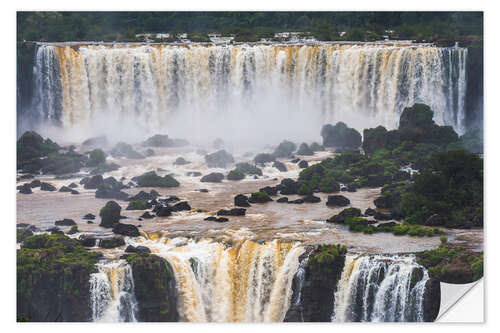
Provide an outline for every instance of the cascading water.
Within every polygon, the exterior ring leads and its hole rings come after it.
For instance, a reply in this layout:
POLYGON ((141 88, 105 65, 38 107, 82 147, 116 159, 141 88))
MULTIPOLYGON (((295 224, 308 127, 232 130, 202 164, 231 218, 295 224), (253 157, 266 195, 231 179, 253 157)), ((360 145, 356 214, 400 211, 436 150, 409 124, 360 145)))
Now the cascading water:
POLYGON ((292 281, 299 265, 299 257, 305 249, 298 243, 282 242, 277 240, 261 243, 248 240, 229 246, 223 243, 205 239, 197 242, 180 238, 175 238, 166 242, 156 241, 147 243, 154 253, 168 260, 174 271, 179 299, 178 309, 182 320, 197 322, 282 322, 289 307, 292 294, 292 281))
POLYGON ((312 45, 138 45, 41 45, 37 51, 34 71, 36 112, 44 119, 59 120, 64 128, 82 125, 97 119, 133 119, 134 125, 150 132, 174 126, 176 117, 180 117, 183 124, 201 130, 213 123, 227 130, 241 122, 247 123, 272 119, 278 121, 285 127, 295 119, 302 119, 298 128, 307 131, 306 125, 316 134, 320 125, 329 122, 343 121, 359 129, 381 125, 391 128, 396 127, 402 108, 419 102, 428 104, 435 112, 435 121, 439 124, 452 125, 459 134, 464 132, 467 48, 441 48, 423 44, 409 45, 387 44, 341 44, 319 43, 312 45))
POLYGON ((137 321, 136 315, 137 311, 137 303, 134 293, 134 285, 131 267, 127 264, 125 260, 117 260, 119 261, 103 262, 97 264, 98 272, 91 274, 90 281, 90 292, 92 319, 93 321, 112 322, 133 322, 137 321))
POLYGON ((358 321, 381 322, 424 321, 424 298, 426 283, 429 279, 427 271, 421 266, 416 263, 414 256, 401 256, 367 255, 359 257, 348 255, 338 287, 335 297, 334 313, 331 321, 358 321))

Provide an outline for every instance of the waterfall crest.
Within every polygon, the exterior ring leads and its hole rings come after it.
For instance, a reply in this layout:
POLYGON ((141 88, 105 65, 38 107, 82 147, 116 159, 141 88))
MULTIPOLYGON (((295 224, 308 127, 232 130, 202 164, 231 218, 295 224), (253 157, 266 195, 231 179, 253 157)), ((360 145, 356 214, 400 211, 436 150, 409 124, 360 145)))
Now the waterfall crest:
POLYGON ((292 295, 292 281, 299 265, 299 256, 305 251, 299 243, 283 242, 276 240, 261 243, 246 240, 230 245, 207 239, 197 241, 175 238, 164 243, 158 242, 146 243, 155 254, 168 260, 174 271, 177 286, 179 315, 183 321, 202 322, 282 322, 289 307, 292 295))
POLYGON ((321 43, 313 45, 126 45, 40 45, 36 55, 34 72, 36 112, 42 119, 59 121, 65 129, 100 119, 131 119, 136 126, 148 131, 155 131, 189 120, 190 127, 202 129, 214 122, 223 127, 227 119, 241 122, 262 121, 262 117, 275 117, 285 125, 293 120, 306 120, 316 133, 321 124, 344 121, 359 129, 383 125, 391 129, 396 127, 403 108, 418 102, 428 104, 435 112, 435 121, 441 125, 452 125, 459 134, 465 131, 466 48, 441 48, 428 45, 364 44, 342 44, 321 43))
POLYGON ((423 267, 416 263, 414 256, 401 256, 367 255, 359 257, 348 255, 340 281, 335 296, 334 314, 332 316, 332 321, 360 321, 381 322, 424 321, 424 297, 426 283, 429 279, 429 275, 423 267))
POLYGON ((127 264, 125 260, 120 260, 109 262, 101 262, 96 265, 99 271, 90 275, 90 292, 92 320, 106 322, 136 322, 137 304, 134 293, 134 284, 131 267, 127 264))

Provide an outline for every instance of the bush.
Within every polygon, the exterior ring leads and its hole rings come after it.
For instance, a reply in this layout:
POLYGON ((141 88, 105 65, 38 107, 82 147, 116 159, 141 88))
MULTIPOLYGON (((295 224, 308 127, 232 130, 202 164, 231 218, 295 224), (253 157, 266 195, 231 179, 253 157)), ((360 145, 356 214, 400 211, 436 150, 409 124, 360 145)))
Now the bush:
POLYGON ((241 180, 245 178, 245 173, 238 169, 234 169, 236 170, 232 170, 228 173, 227 178, 229 180, 241 180))
POLYGON ((166 175, 163 177, 158 176, 155 171, 151 171, 137 177, 136 181, 139 187, 176 187, 180 185, 179 182, 169 175, 166 175))
POLYGON ((308 258, 308 264, 315 270, 325 272, 330 272, 334 269, 332 266, 339 257, 347 253, 347 247, 339 245, 319 245, 312 255, 308 258))
POLYGON ((285 140, 286 141, 281 142, 278 146, 273 152, 273 156, 277 158, 283 158, 290 157, 292 154, 297 148, 297 147, 293 142, 285 140))
POLYGON ((100 149, 96 149, 92 151, 91 151, 89 155, 89 158, 86 165, 88 167, 95 167, 101 164, 104 164, 106 159, 105 153, 100 149))
POLYGON ((148 209, 148 206, 147 202, 140 200, 135 200, 130 202, 126 208, 126 210, 143 210, 148 209))

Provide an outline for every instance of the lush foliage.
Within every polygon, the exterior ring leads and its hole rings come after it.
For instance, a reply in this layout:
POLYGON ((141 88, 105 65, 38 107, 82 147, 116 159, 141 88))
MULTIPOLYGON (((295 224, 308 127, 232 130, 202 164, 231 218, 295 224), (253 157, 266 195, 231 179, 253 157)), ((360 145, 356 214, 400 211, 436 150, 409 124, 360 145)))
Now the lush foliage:
POLYGON ((308 263, 314 270, 325 272, 331 272, 333 269, 332 265, 336 262, 339 258, 347 253, 347 249, 345 246, 330 244, 326 245, 318 245, 318 246, 309 258, 308 263))
POLYGON ((179 182, 169 175, 165 175, 164 177, 158 176, 155 171, 151 171, 137 177, 136 180, 139 187, 176 187, 180 185, 179 182))

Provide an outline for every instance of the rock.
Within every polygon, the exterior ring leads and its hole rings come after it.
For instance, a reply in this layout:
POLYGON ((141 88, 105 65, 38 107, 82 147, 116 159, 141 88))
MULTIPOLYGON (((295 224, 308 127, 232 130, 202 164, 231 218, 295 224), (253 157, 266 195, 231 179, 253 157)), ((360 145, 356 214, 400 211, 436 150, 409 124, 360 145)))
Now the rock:
POLYGON ((72 190, 72 189, 66 186, 62 186, 59 190, 59 192, 71 192, 72 190))
POLYGON ((344 196, 342 195, 331 195, 333 196, 328 196, 328 199, 326 205, 329 206, 346 206, 350 204, 350 200, 344 196))
POLYGON ((176 212, 181 211, 189 211, 191 210, 191 206, 189 205, 187 201, 182 201, 172 206, 172 211, 176 212))
POLYGON ((158 217, 166 217, 171 215, 172 213, 172 208, 168 206, 164 206, 160 205, 155 207, 154 211, 158 217))
POLYGON ((299 162, 300 162, 300 158, 294 158, 296 159, 292 159, 290 162, 295 164, 299 162))
POLYGON ((54 185, 44 182, 42 182, 40 188, 43 191, 56 191, 56 187, 54 185))
POLYGON ((277 159, 276 158, 274 155, 266 153, 259 153, 261 154, 257 154, 254 158, 254 163, 257 164, 263 164, 271 162, 273 162, 277 159))
POLYGON ((131 145, 128 144, 123 142, 120 142, 115 145, 115 147, 111 150, 110 154, 115 158, 122 158, 124 157, 128 159, 141 159, 145 158, 145 156, 137 152, 133 149, 131 145))
POLYGON ((51 153, 57 153, 60 148, 58 145, 49 139, 44 140, 39 134, 33 131, 26 131, 17 141, 17 169, 25 172, 32 173, 38 172, 41 167, 41 162, 40 158, 46 156, 51 153))
POLYGON ((19 178, 19 180, 22 180, 31 179, 35 177, 33 174, 23 174, 25 175, 21 175, 19 178))
POLYGON ((129 196, 128 193, 121 191, 122 190, 115 189, 110 186, 106 184, 101 184, 95 193, 95 197, 97 198, 108 199, 123 200, 127 200, 129 196))
POLYGON ((293 142, 285 140, 280 143, 273 153, 273 156, 277 158, 285 158, 290 157, 297 147, 293 142))
POLYGON ((91 237, 86 235, 79 239, 80 244, 85 247, 94 247, 96 244, 97 239, 95 237, 91 237))
POLYGON ((298 192, 298 183, 290 178, 286 178, 281 181, 280 185, 276 186, 282 195, 290 195, 297 194, 298 192))
POLYGON ((397 223, 395 222, 383 222, 385 223, 380 223, 376 226, 382 228, 387 227, 391 228, 395 226, 396 226, 397 223))
POLYGON ((329 125, 331 124, 324 125, 321 131, 321 135, 323 139, 323 146, 328 147, 337 147, 351 149, 356 149, 361 146, 361 136, 359 132, 353 128, 349 128, 346 124, 342 122, 338 122, 335 126, 329 125))
POLYGON ((210 216, 204 219, 205 221, 220 222, 218 223, 223 222, 228 222, 229 220, 228 218, 222 217, 217 218, 213 216, 210 216))
POLYGON ((429 226, 441 226, 446 225, 447 221, 446 218, 439 214, 433 214, 425 221, 424 225, 429 226))
POLYGON ((186 176, 194 177, 198 177, 202 175, 202 173, 200 172, 194 171, 190 171, 186 173, 186 176))
POLYGON ((324 147, 316 142, 313 142, 310 146, 310 148, 313 152, 324 151, 325 149, 324 147))
POLYGON ((309 165, 307 161, 303 160, 301 160, 298 164, 299 168, 302 168, 303 169, 308 167, 309 165))
MULTIPOLYGON (((100 185, 104 183, 104 179, 103 179, 102 175, 95 175, 90 178, 83 183, 85 189, 97 189, 100 185)), ((82 183, 83 179, 81 182, 82 183)))
POLYGON ((111 172, 119 169, 120 167, 121 166, 115 163, 103 163, 101 164, 100 164, 94 169, 90 171, 90 174, 94 175, 108 173, 106 172, 111 172))
POLYGON ((382 126, 377 126, 379 127, 368 129, 363 130, 363 143, 362 147, 366 154, 371 155, 376 151, 380 149, 385 149, 388 144, 388 137, 386 128, 382 126))
POLYGON ((378 220, 391 220, 391 215, 386 213, 378 212, 376 212, 376 214, 374 216, 375 219, 378 220))
POLYGON ((159 194, 157 191, 153 190, 150 191, 150 193, 143 191, 142 190, 134 196, 131 197, 127 200, 131 201, 135 201, 138 200, 147 202, 148 201, 156 199, 159 195, 159 194))
POLYGON ((73 190, 73 188, 70 193, 73 195, 79 194, 81 193, 76 190, 73 190))
POLYGON ((130 201, 128 205, 125 210, 143 210, 148 209, 152 207, 152 204, 151 204, 146 201, 138 200, 133 200, 135 201, 130 201))
POLYGON ((139 187, 176 187, 180 185, 178 181, 170 175, 166 175, 163 177, 158 176, 155 171, 151 171, 134 178, 139 187))
POLYGON ((321 202, 321 200, 320 198, 315 196, 311 194, 303 198, 304 202, 307 203, 316 203, 321 202))
POLYGON ((235 206, 244 207, 248 207, 252 206, 248 203, 248 197, 242 194, 239 194, 234 197, 234 204, 235 206))
POLYGON ((182 157, 178 157, 174 162, 174 163, 172 164, 181 166, 183 165, 190 164, 191 162, 186 160, 182 157))
POLYGON ((288 198, 286 197, 282 197, 280 198, 275 202, 282 203, 288 203, 288 198))
POLYGON ((207 189, 197 189, 199 190, 194 190, 199 192, 202 193, 207 193, 210 191, 207 189))
POLYGON ((364 213, 365 216, 374 216, 376 214, 376 210, 372 208, 367 208, 364 213))
POLYGON ((277 169, 281 172, 285 172, 288 171, 287 168, 284 163, 277 161, 275 161, 272 166, 273 167, 277 169))
POLYGON ((32 188, 30 184, 28 183, 26 183, 19 187, 19 193, 24 194, 31 194, 32 192, 32 188))
POLYGON ((69 184, 68 187, 71 188, 76 188, 79 186, 77 184, 73 182, 74 183, 69 184))
POLYGON ((236 169, 242 172, 247 175, 255 175, 262 176, 263 174, 261 169, 249 163, 245 163, 237 163, 236 165, 236 169))
POLYGON ((278 191, 279 190, 275 187, 267 186, 258 190, 260 191, 258 192, 264 192, 268 194, 270 196, 276 196, 278 191))
POLYGON ((144 146, 159 147, 180 147, 185 146, 189 144, 188 141, 181 139, 172 139, 167 136, 169 135, 162 135, 158 134, 149 138, 144 142, 143 143, 144 146))
POLYGON ((151 253, 151 251, 148 247, 144 246, 139 246, 135 247, 131 245, 128 245, 126 249, 125 248, 125 252, 130 253, 151 253))
POLYGON ((88 220, 94 220, 96 218, 94 214, 89 213, 87 214, 83 217, 83 219, 88 220))
POLYGON ((224 141, 220 138, 216 138, 213 143, 212 145, 214 149, 219 149, 223 147, 224 145, 224 141))
POLYGON ((41 186, 41 181, 36 179, 34 180, 30 183, 31 188, 36 188, 41 186))
POLYGON ((338 214, 333 216, 327 220, 327 222, 344 224, 347 218, 350 217, 357 217, 361 216, 361 210, 357 208, 351 207, 343 210, 338 214))
POLYGON ((64 235, 64 233, 57 227, 53 227, 46 230, 49 232, 51 233, 49 234, 55 234, 64 235))
POLYGON ((314 155, 314 151, 305 143, 302 143, 299 147, 299 148, 296 153, 297 155, 310 156, 314 155))
POLYGON ((99 247, 108 249, 110 248, 114 248, 126 245, 124 240, 123 237, 112 237, 110 238, 105 238, 101 239, 100 238, 99 247))
POLYGON ((89 153, 89 157, 86 164, 86 167, 97 167, 97 166, 105 163, 106 157, 105 152, 100 149, 94 149, 89 153))
POLYGON ((113 230, 112 228, 113 233, 131 237, 136 237, 140 235, 137 227, 131 224, 118 223, 114 225, 113 230))
POLYGON ((148 219, 154 218, 154 215, 151 214, 147 211, 145 212, 141 215, 141 218, 148 219))
POLYGON ((251 196, 248 201, 251 203, 265 203, 271 201, 273 201, 272 200, 267 193, 263 192, 255 192, 251 194, 251 196))
POLYGON ((100 210, 99 216, 101 217, 101 221, 100 226, 107 228, 112 228, 115 224, 119 223, 119 221, 121 214, 121 208, 119 204, 118 204, 114 201, 108 201, 104 207, 100 210))
POLYGON ((86 140, 82 143, 82 145, 87 146, 97 146, 101 147, 107 145, 108 141, 107 142, 107 137, 104 135, 101 136, 93 137, 86 140))
POLYGON ((155 156, 155 151, 153 149, 149 148, 147 149, 143 152, 143 154, 144 156, 149 157, 155 156))
POLYGON ((215 173, 211 173, 202 177, 200 181, 203 182, 207 182, 218 183, 222 181, 224 179, 224 175, 221 173, 213 172, 215 173))
POLYGON ((300 199, 296 199, 292 201, 288 201, 288 204, 303 204, 304 202, 304 200, 299 198, 300 199))
POLYGON ((71 235, 75 234, 79 232, 78 228, 75 224, 74 226, 72 226, 70 230, 67 233, 67 235, 71 235))
POLYGON ((246 212, 246 209, 244 208, 233 208, 229 210, 220 209, 217 213, 218 216, 245 216, 246 212))
POLYGON ((55 221, 55 225, 58 226, 71 226, 76 225, 75 221, 71 219, 66 219, 60 220, 55 221))
POLYGON ((232 163, 234 163, 234 159, 233 156, 224 150, 220 150, 216 152, 211 154, 205 155, 205 161, 206 163, 209 168, 226 168, 226 166, 232 163))
POLYGON ((245 174, 241 171, 237 169, 233 169, 235 170, 232 170, 228 173, 227 178, 229 180, 238 181, 236 180, 241 180, 245 178, 245 174))

